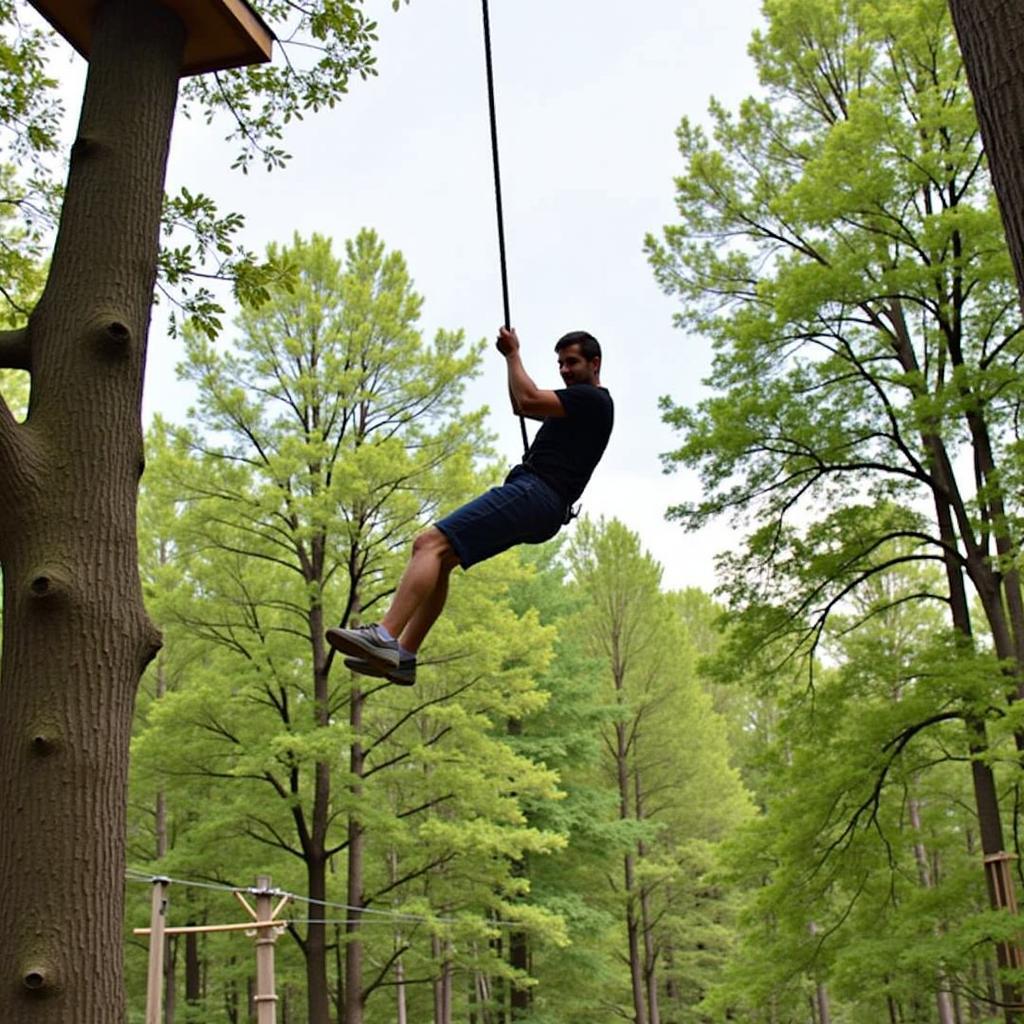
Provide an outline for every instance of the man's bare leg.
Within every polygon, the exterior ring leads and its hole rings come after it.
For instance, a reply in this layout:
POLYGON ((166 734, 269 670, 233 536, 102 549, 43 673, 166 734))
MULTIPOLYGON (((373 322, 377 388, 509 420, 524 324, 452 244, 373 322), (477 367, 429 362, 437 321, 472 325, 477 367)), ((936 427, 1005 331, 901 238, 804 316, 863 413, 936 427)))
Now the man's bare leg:
POLYGON ((448 590, 448 584, 452 567, 444 567, 434 589, 416 609, 398 638, 401 647, 412 653, 416 653, 433 625, 445 607, 448 590))
POLYGON ((443 609, 447 598, 449 575, 459 561, 446 536, 435 527, 431 527, 414 540, 412 554, 390 607, 380 623, 408 651, 415 653, 443 609))

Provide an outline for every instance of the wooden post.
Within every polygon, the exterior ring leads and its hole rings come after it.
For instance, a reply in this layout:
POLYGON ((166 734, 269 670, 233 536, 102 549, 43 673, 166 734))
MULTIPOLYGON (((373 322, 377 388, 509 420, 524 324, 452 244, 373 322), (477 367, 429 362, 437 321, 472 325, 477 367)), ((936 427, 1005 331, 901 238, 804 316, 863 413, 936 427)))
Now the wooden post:
MULTIPOLYGON (((1018 905, 1015 891, 1012 867, 1012 862, 1017 859, 1016 855, 1001 851, 984 857, 985 869, 990 891, 994 895, 993 904, 1004 909, 1014 916, 1018 915, 1018 905)), ((1024 967, 1024 953, 1018 940, 998 944, 1001 952, 1000 964, 1019 971, 1024 967)), ((1017 1004, 1013 1010, 1024 1010, 1024 1005, 1017 1004)))
POLYGON ((257 1024, 276 1024, 276 1002, 274 968, 274 947, 277 933, 274 923, 273 893, 270 876, 258 876, 255 895, 256 925, 256 992, 254 998, 257 1014, 257 1024))
POLYGON ((167 894, 169 879, 164 876, 153 877, 147 987, 146 1024, 161 1024, 164 977, 165 928, 168 903, 167 894))

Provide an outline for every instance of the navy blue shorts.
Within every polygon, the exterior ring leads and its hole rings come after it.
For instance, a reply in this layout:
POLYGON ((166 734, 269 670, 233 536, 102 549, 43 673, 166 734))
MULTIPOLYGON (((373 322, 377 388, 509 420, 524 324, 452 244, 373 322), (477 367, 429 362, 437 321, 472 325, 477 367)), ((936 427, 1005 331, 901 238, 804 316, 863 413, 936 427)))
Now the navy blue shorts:
POLYGON ((541 543, 556 535, 564 520, 566 509, 565 501, 551 486, 520 464, 512 469, 502 486, 493 488, 440 520, 434 525, 447 537, 459 559, 463 569, 492 557, 515 545, 523 543, 541 543))

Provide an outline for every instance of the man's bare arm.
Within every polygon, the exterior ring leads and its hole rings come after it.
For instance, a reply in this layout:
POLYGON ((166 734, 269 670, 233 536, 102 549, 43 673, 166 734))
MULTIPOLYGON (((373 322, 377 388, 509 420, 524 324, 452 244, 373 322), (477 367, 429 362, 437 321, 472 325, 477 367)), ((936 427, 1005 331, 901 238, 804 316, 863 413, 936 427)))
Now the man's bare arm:
POLYGON ((519 341, 515 331, 503 328, 499 330, 498 348, 505 357, 508 377, 508 386, 513 409, 517 414, 533 419, 543 419, 549 417, 564 417, 566 413, 564 407, 555 391, 538 388, 523 366, 519 351, 519 341))

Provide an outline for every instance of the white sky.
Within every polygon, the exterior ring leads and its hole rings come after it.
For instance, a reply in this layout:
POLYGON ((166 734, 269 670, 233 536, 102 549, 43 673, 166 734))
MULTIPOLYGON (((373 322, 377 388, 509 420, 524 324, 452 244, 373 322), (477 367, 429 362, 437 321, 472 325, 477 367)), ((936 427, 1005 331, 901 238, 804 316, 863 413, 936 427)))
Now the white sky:
MULTIPOLYGON (((687 474, 662 475, 658 455, 677 443, 657 413, 658 396, 694 401, 708 366, 708 344, 672 327, 675 302, 658 291, 642 251, 643 236, 674 219, 672 177, 682 170, 673 133, 682 115, 703 120, 711 94, 733 107, 756 86, 746 46, 759 17, 759 0, 644 0, 632 6, 601 0, 490 0, 512 316, 527 368, 541 387, 560 386, 551 345, 566 330, 587 328, 601 340, 605 354, 602 380, 615 396, 617 423, 608 450, 583 499, 585 513, 623 519, 664 567, 666 586, 713 586, 713 557, 731 538, 726 524, 694 536, 663 520, 668 505, 694 496, 697 482, 687 474)), ((226 127, 177 119, 167 186, 205 192, 246 217, 245 243, 254 249, 316 231, 334 238, 336 251, 363 226, 374 228, 389 248, 402 250, 425 304, 421 326, 429 339, 438 327, 464 328, 469 338, 493 337, 502 319, 480 6, 476 0, 416 0, 396 14, 386 0, 367 0, 366 9, 379 21, 378 78, 354 83, 343 104, 289 128, 283 146, 294 156, 286 170, 244 176, 228 170, 234 151, 220 142, 226 127)), ((190 396, 173 378, 178 346, 165 339, 159 314, 152 327, 145 407, 181 421, 190 396)), ((471 406, 489 405, 500 448, 514 462, 520 454, 519 423, 507 410, 503 360, 496 352, 468 393, 471 406)))

